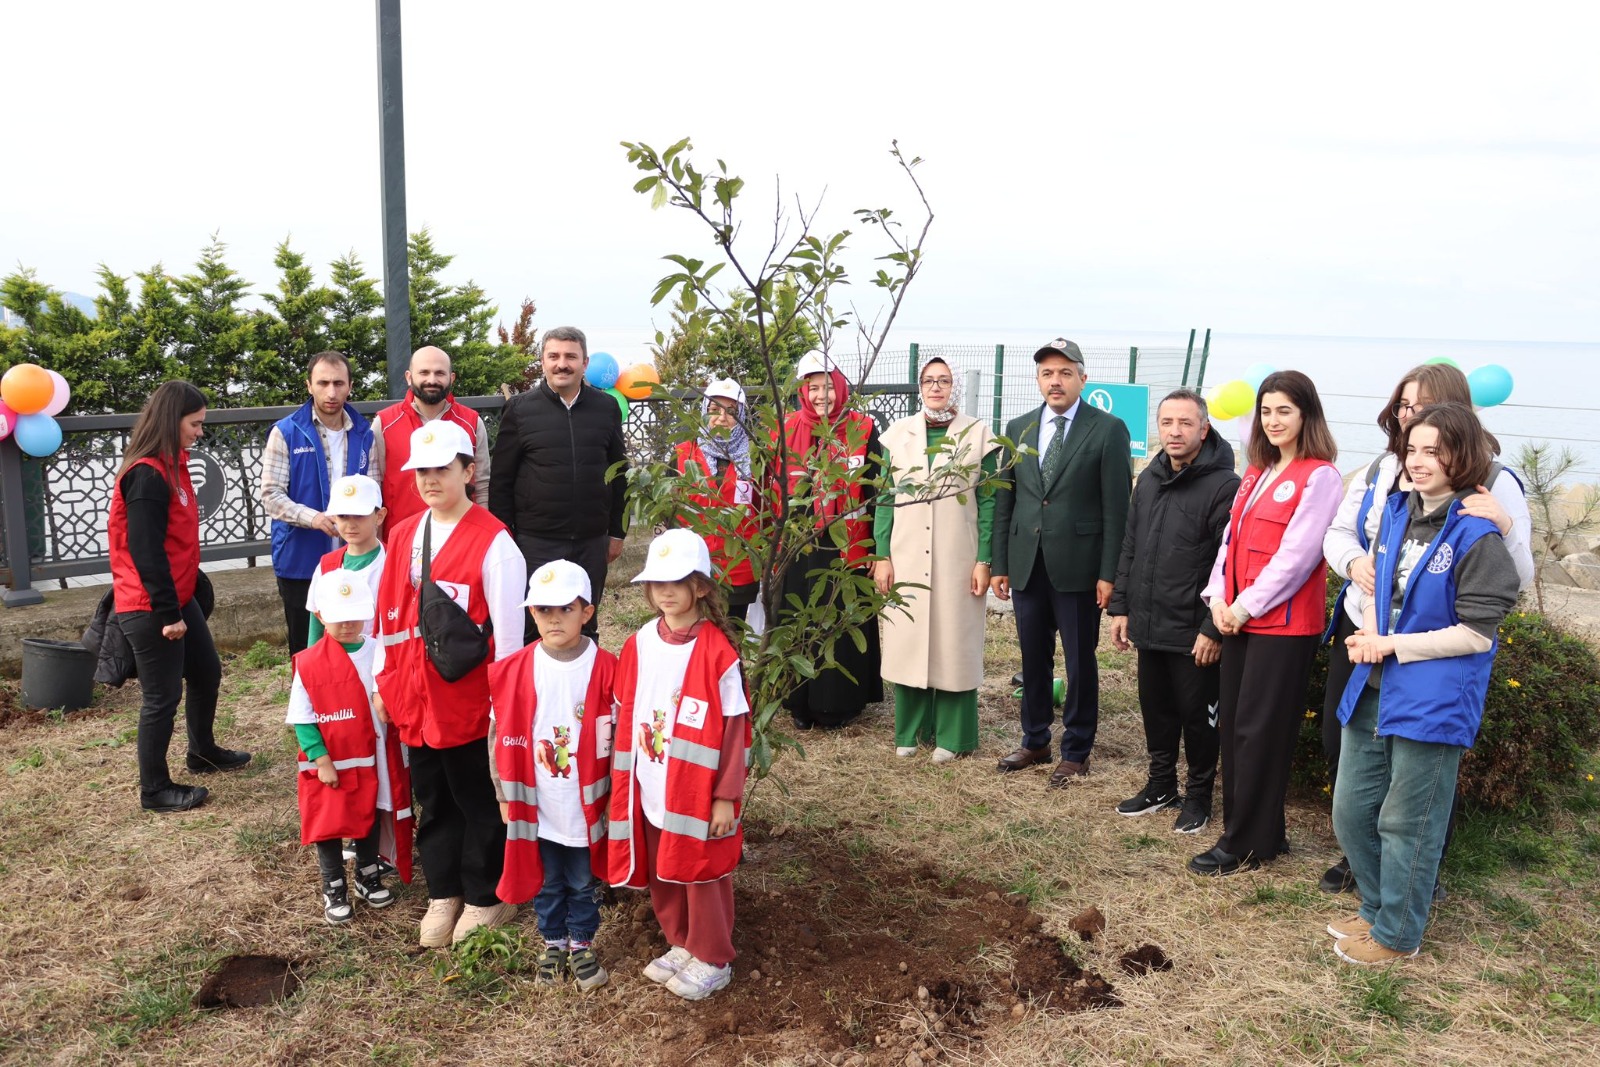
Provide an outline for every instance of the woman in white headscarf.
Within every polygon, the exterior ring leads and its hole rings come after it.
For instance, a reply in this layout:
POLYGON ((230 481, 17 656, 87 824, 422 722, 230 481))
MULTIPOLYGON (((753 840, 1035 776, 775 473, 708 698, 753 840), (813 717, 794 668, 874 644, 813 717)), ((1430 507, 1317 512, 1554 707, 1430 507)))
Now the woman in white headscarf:
POLYGON ((751 560, 729 545, 750 544, 755 533, 754 495, 744 390, 734 379, 718 379, 707 384, 702 410, 702 428, 697 438, 676 445, 676 466, 679 474, 693 481, 686 494, 689 507, 705 517, 706 523, 690 523, 680 514, 680 521, 702 535, 710 551, 718 580, 726 586, 729 616, 744 619, 760 588, 751 560))
POLYGON ((894 491, 885 490, 875 511, 874 533, 879 552, 888 557, 874 563, 873 575, 879 591, 887 592, 896 581, 927 588, 901 588, 906 607, 888 607, 882 615, 882 677, 894 685, 896 752, 903 757, 915 756, 920 742, 934 743, 933 761, 945 762, 976 750, 978 721, 977 690, 983 675, 984 628, 994 505, 992 490, 978 483, 995 472, 999 447, 984 422, 959 412, 959 390, 953 369, 940 357, 925 360, 918 377, 923 410, 892 424, 882 436, 882 447, 890 465, 894 491))

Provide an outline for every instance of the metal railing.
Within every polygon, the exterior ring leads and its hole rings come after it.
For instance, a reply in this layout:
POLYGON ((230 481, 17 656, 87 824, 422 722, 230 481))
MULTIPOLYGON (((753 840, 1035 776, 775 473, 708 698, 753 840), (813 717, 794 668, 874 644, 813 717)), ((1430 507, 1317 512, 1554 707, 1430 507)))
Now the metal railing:
MULTIPOLYGON (((0 441, 0 580, 8 587, 0 597, 8 607, 41 602, 33 583, 110 573, 106 525, 116 474, 136 413, 61 417, 63 444, 54 454, 41 460, 23 455, 13 440, 0 441)), ((259 499, 262 452, 272 425, 297 410, 296 406, 209 410, 203 439, 191 453, 190 471, 201 513, 201 557, 203 562, 246 560, 253 567, 257 559, 270 556, 270 522, 259 499)), ((631 461, 642 462, 668 458, 678 432, 667 402, 652 399, 633 402, 623 429, 631 461)), ((865 406, 882 428, 914 409, 915 388, 904 384, 889 384, 863 389, 865 406)), ((493 440, 499 429, 502 396, 457 398, 457 402, 479 412, 493 440)), ((358 402, 354 406, 368 417, 392 402, 358 402)))

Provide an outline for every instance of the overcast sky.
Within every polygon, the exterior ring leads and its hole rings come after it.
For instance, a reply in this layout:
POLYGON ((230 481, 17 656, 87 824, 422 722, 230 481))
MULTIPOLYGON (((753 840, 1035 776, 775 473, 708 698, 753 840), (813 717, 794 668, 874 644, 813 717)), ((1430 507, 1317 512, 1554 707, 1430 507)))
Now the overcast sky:
MULTIPOLYGON (((636 336, 667 317, 647 304, 664 253, 710 250, 682 213, 651 211, 617 142, 692 139, 704 162, 720 157, 749 181, 748 237, 770 229, 771 180, 824 205, 825 224, 848 225, 852 207, 890 205, 913 218, 915 196, 885 152, 892 138, 927 161, 919 171, 936 214, 925 273, 907 300, 901 342, 920 329, 1188 331, 1600 341, 1600 8, 1591 4, 1016 4, 844 3, 680 5, 408 1, 403 5, 409 228, 427 225, 456 262, 447 280, 477 280, 511 317, 524 294, 537 299, 541 327, 567 322, 636 336)), ((0 268, 32 266, 50 285, 92 294, 98 262, 126 274, 158 262, 181 274, 214 230, 230 245, 229 261, 260 289, 273 284, 272 247, 286 235, 319 266, 353 248, 376 275, 381 264, 375 4, 353 0, 275 0, 271 3, 9 4, 0 27, 0 95, 7 103, 0 195, 0 268)), ((861 233, 853 266, 862 271, 878 249, 861 233)))

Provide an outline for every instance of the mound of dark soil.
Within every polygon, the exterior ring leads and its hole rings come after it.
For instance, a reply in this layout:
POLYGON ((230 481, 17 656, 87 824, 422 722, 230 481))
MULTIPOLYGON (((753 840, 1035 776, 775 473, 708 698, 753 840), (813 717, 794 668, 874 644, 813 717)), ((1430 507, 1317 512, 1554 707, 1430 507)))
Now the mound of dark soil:
MULTIPOLYGON (((673 1003, 651 1030, 662 1047, 662 1062, 731 1064, 781 1055, 816 1064, 878 1064, 939 1061, 947 1052, 970 1053, 989 1026, 1001 1024, 1033 1008, 1073 1011, 1118 1005, 1112 985, 1069 959, 1023 898, 979 881, 949 879, 931 865, 911 866, 862 850, 846 826, 823 832, 795 830, 776 837, 755 826, 747 827, 747 859, 736 876, 735 979, 730 988, 699 1004, 673 1003)), ((646 900, 628 893, 602 935, 614 974, 631 975, 666 948, 646 900)))
POLYGON ((279 957, 267 955, 238 955, 225 958, 211 973, 194 998, 195 1007, 203 1009, 232 1007, 237 1008, 264 1007, 289 997, 299 988, 300 982, 293 962, 279 957))

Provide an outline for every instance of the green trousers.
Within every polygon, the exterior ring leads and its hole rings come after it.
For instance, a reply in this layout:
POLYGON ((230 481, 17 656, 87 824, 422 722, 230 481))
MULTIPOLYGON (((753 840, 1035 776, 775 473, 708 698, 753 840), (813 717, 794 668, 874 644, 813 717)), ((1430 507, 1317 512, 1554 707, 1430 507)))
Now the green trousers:
POLYGON ((895 740, 897 747, 915 747, 921 742, 930 742, 941 748, 958 753, 976 751, 978 744, 978 695, 976 689, 959 692, 951 692, 894 684, 895 740))

